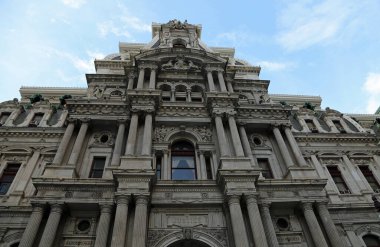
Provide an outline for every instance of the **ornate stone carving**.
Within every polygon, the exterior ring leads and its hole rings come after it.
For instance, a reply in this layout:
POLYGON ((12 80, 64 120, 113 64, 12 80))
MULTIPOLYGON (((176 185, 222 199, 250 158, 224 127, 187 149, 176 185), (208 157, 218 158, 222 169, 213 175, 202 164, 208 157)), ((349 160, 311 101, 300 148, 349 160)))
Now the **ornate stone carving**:
MULTIPOLYGON (((211 142, 212 140, 212 132, 210 128, 206 126, 189 126, 191 127, 186 127, 183 131, 190 133, 197 137, 198 141, 205 142, 211 142)), ((154 139, 152 139, 156 142, 164 142, 168 141, 169 136, 170 136, 177 132, 181 131, 180 126, 167 126, 163 125, 160 127, 156 127, 154 131, 154 139)))
POLYGON ((168 70, 198 70, 201 68, 197 65, 195 65, 193 61, 185 58, 184 56, 178 56, 177 58, 173 60, 173 59, 161 65, 161 70, 165 71, 168 70))

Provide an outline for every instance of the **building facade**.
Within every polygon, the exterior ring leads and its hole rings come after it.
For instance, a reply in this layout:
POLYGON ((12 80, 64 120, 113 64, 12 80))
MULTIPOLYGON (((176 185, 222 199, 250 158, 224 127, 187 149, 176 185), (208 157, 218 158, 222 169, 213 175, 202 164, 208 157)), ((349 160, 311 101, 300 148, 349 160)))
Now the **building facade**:
POLYGON ((379 214, 373 205, 380 191, 380 155, 377 119, 380 115, 348 115, 329 108, 321 109, 321 98, 316 96, 274 95, 268 93, 269 80, 259 79, 260 68, 234 57, 234 48, 209 47, 201 41, 201 26, 173 20, 165 24, 152 24, 152 41, 147 44, 120 43, 119 52, 95 61, 96 73, 86 75, 88 88, 55 88, 21 87, 21 100, 12 100, 0 103, 0 247, 60 246, 165 247, 198 246, 203 247, 302 246, 380 246, 379 214))

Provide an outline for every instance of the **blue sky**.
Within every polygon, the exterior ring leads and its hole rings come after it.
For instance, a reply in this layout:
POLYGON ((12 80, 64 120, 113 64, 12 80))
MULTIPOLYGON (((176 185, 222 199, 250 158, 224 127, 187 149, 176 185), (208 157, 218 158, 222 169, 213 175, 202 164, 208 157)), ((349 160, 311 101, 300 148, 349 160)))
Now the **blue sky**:
POLYGON ((0 5, 0 102, 19 97, 18 89, 22 86, 86 87, 85 73, 94 73, 93 60, 118 51, 118 42, 149 42, 151 38, 151 22, 165 23, 174 18, 194 24, 203 24, 202 40, 210 46, 236 47, 236 56, 262 68, 261 78, 271 80, 270 93, 283 94, 318 95, 323 98, 322 107, 330 107, 346 113, 374 113, 380 103, 380 0, 327 0, 313 1, 309 0, 233 1, 196 0, 188 1, 173 1, 165 0, 157 1, 45 0, 27 1, 23 0, 1 0, 0 5))

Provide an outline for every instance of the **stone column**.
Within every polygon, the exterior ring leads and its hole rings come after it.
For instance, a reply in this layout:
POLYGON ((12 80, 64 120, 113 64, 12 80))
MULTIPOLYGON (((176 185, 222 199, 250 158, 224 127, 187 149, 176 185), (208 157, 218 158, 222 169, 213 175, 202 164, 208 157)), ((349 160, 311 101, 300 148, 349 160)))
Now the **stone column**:
POLYGON ((201 150, 199 152, 200 163, 201 175, 201 179, 206 180, 207 180, 207 172, 205 159, 204 152, 205 151, 201 150))
POLYGON ((327 202, 318 202, 317 205, 317 209, 321 220, 329 239, 333 247, 337 247, 344 246, 344 245, 341 239, 333 221, 327 207, 327 202))
POLYGON ((37 205, 33 205, 33 210, 28 222, 27 226, 22 236, 19 246, 22 247, 32 247, 39 228, 43 216, 44 210, 44 205, 40 204, 35 204, 37 205))
POLYGON ((326 247, 328 246, 323 234, 316 217, 314 213, 312 203, 310 202, 304 202, 306 203, 302 203, 302 207, 305 219, 312 237, 314 243, 316 247, 326 247))
POLYGON ((89 120, 87 119, 83 120, 82 121, 81 126, 78 134, 73 147, 68 163, 68 165, 72 166, 76 166, 81 150, 83 146, 83 142, 84 142, 89 125, 89 120))
POLYGON ((129 132, 126 146, 125 155, 134 155, 136 142, 137 137, 138 123, 138 113, 134 112, 132 115, 131 119, 130 124, 129 132))
POLYGON ((229 92, 233 93, 234 91, 232 84, 230 80, 227 80, 227 87, 229 92))
POLYGON ((65 152, 68 146, 68 145, 73 133, 75 125, 74 121, 71 119, 70 118, 69 123, 66 129, 63 137, 61 141, 55 156, 53 161, 53 165, 61 165, 64 157, 65 152))
POLYGON ((110 222, 112 210, 112 205, 108 205, 106 204, 104 205, 100 205, 101 211, 96 233, 95 247, 103 247, 107 245, 108 233, 109 232, 110 222))
POLYGON ((237 247, 247 247, 249 246, 243 217, 240 204, 240 196, 236 195, 229 195, 228 198, 229 211, 230 211, 232 227, 234 237, 235 245, 237 247))
POLYGON ((171 175, 170 173, 172 172, 170 172, 171 168, 170 165, 168 161, 168 150, 163 150, 163 157, 162 172, 161 170, 162 175, 162 179, 166 180, 170 179, 171 175))
POLYGON ((286 165, 288 168, 294 165, 293 164, 293 163, 288 150, 282 136, 280 131, 278 127, 276 126, 273 127, 273 132, 277 143, 279 147, 281 154, 284 160, 286 165))
POLYGON ((246 132, 245 127, 243 123, 240 123, 239 128, 239 132, 243 147, 245 155, 250 158, 253 165, 257 167, 258 167, 257 161, 256 160, 253 156, 253 154, 251 148, 246 132))
POLYGON ((265 231, 269 246, 272 247, 279 247, 279 245, 273 223, 270 213, 270 203, 262 203, 261 206, 261 211, 263 219, 263 224, 266 230, 267 231, 265 231))
POLYGON ((120 163, 120 156, 122 151, 122 147, 125 133, 125 122, 124 120, 120 120, 117 134, 114 147, 111 163, 111 166, 118 166, 120 163))
POLYGON ((140 89, 144 88, 143 87, 144 81, 145 72, 145 68, 139 68, 139 73, 137 87, 135 88, 140 89))
POLYGON ((207 74, 208 84, 210 92, 215 91, 215 85, 213 80, 212 71, 211 69, 207 69, 206 72, 207 70, 207 74))
POLYGON ((58 228, 62 213, 63 209, 61 204, 52 204, 49 216, 39 244, 39 247, 43 247, 52 246, 54 242, 56 234, 56 232, 58 228))
POLYGON ((220 151, 222 157, 229 156, 229 152, 227 146, 227 142, 225 134, 225 130, 223 125, 221 116, 219 115, 215 115, 215 121, 216 129, 220 151))
POLYGON ((152 66, 151 69, 150 78, 149 85, 149 89, 155 89, 156 85, 156 70, 157 68, 152 66))
POLYGON ((127 229, 128 209, 128 205, 130 200, 130 197, 126 195, 117 195, 116 198, 116 204, 117 204, 115 217, 113 231, 112 236, 111 247, 114 247, 125 246, 126 237, 127 229))
POLYGON ((146 195, 140 195, 136 196, 136 202, 135 217, 133 229, 133 237, 132 246, 135 247, 145 247, 146 245, 147 223, 147 218, 148 214, 147 209, 149 197, 146 195))
POLYGON ((297 143, 289 126, 286 126, 285 129, 285 134, 289 142, 293 153, 299 165, 303 167, 307 166, 306 162, 297 143))
POLYGON ((147 113, 145 117, 144 131, 143 135, 143 139, 142 152, 141 154, 147 156, 151 156, 152 137, 152 113, 147 113))
POLYGON ((223 71, 222 70, 218 70, 218 79, 221 91, 223 92, 227 92, 226 86, 223 75, 223 71))
POLYGON ((245 197, 247 208, 248 213, 254 241, 256 247, 257 246, 267 247, 268 245, 265 235, 265 233, 259 210, 257 203, 256 195, 246 195, 245 197))
POLYGON ((238 157, 244 157, 244 152, 242 146, 242 145, 236 123, 234 116, 235 115, 229 115, 228 118, 229 126, 232 138, 233 146, 235 151, 235 155, 238 157))
POLYGON ((130 72, 128 76, 128 83, 127 90, 133 89, 134 80, 135 76, 134 72, 130 72))
POLYGON ((193 101, 191 99, 191 89, 187 89, 187 100, 185 101, 189 102, 193 101))
POLYGON ((171 102, 175 102, 175 89, 171 89, 171 96, 170 100, 171 102))

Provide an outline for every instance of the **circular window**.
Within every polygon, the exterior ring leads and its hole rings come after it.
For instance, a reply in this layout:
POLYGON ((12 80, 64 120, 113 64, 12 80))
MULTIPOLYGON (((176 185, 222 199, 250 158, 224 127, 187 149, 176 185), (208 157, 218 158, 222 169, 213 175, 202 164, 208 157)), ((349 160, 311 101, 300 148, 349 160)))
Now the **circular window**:
POLYGON ((289 225, 288 221, 286 220, 288 219, 282 218, 278 218, 276 223, 277 223, 278 228, 282 229, 280 230, 284 230, 288 229, 289 225))
POLYGON ((90 223, 88 220, 82 220, 78 223, 77 228, 78 230, 84 232, 82 231, 87 231, 90 227, 91 224, 90 223))
POLYGON ((255 145, 260 146, 258 145, 262 145, 262 140, 258 137, 253 137, 253 141, 255 145))
POLYGON ((104 134, 100 137, 101 144, 102 143, 106 143, 109 139, 108 135, 104 134))

